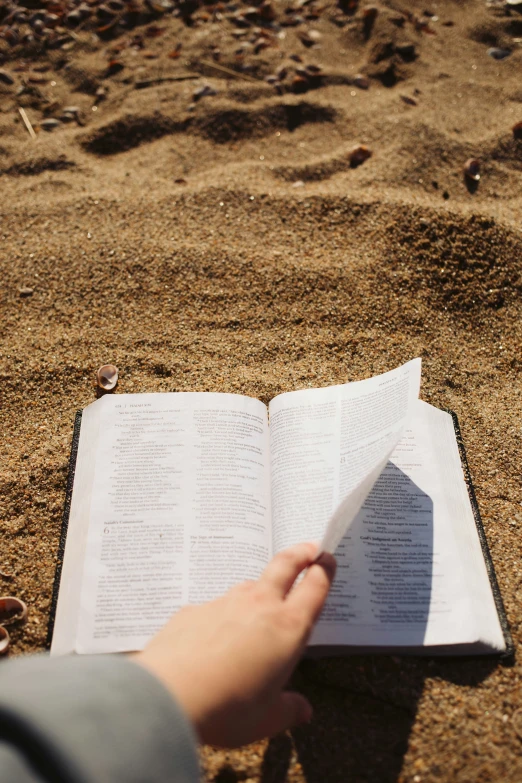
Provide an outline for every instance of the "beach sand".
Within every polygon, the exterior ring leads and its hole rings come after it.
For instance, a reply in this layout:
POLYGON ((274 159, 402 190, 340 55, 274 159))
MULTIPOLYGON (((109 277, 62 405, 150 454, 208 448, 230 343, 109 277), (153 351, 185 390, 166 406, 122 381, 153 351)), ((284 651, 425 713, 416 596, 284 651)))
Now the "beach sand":
MULTIPOLYGON (((520 484, 522 297, 522 143, 511 130, 522 118, 522 11, 480 1, 386 2, 368 9, 311 3, 285 15, 289 2, 273 2, 276 24, 265 36, 255 20, 247 27, 224 6, 196 11, 189 24, 168 12, 101 42, 89 20, 55 49, 28 43, 23 51, 5 40, 5 1, 0 72, 1 506, 0 569, 13 577, 0 580, 0 592, 24 598, 29 608, 28 623, 12 632, 12 655, 44 649, 75 410, 95 400, 94 376, 100 364, 115 363, 120 371, 119 392, 207 391, 244 393, 266 401, 283 391, 362 379, 420 355, 423 360, 422 399, 457 412, 492 555, 515 642, 520 641, 522 494, 520 484), (462 167, 470 157, 481 160, 481 182, 465 181, 462 167), (374 153, 358 167, 350 167, 350 150, 361 143, 374 153), (40 122, 60 115, 67 105, 79 109, 49 133, 40 122), (263 79, 285 65, 289 70, 283 81, 272 85, 263 79), (32 140, 17 110, 24 108, 38 138, 32 140), (310 64, 321 66, 321 76, 295 76, 310 64), (500 62, 487 53, 491 46, 512 51, 500 62), (192 97, 207 84, 216 94, 192 97), (279 26, 291 17, 302 17, 296 26, 279 26), (235 78, 218 67, 240 71, 235 78)), ((208 781, 367 783, 519 783, 522 778, 522 668, 493 661, 366 657, 302 663, 295 682, 316 708, 313 724, 290 735, 234 752, 202 750, 208 781)))

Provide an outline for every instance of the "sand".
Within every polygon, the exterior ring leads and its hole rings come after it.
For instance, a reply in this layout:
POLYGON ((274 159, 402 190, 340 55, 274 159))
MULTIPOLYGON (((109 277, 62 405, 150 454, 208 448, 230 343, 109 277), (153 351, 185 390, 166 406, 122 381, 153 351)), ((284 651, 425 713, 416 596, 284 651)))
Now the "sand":
MULTIPOLYGON (((94 375, 100 364, 112 362, 120 368, 119 392, 206 390, 244 393, 266 400, 283 391, 365 378, 422 355, 424 400, 457 411, 488 539, 515 642, 520 640, 522 494, 520 487, 522 248, 522 145, 511 129, 521 118, 522 14, 499 3, 441 1, 379 4, 369 13, 356 5, 348 14, 332 5, 302 5, 299 25, 274 27, 267 37, 231 22, 225 6, 197 11, 189 24, 171 14, 139 20, 138 26, 101 41, 88 21, 55 49, 36 42, 16 48, 0 38, 0 66, 15 82, 0 81, 1 479, 1 569, 13 577, 0 582, 0 592, 22 597, 30 607, 28 624, 13 631, 12 655, 41 650, 45 644, 74 413, 95 399, 94 375), (322 66, 322 76, 299 82, 294 69, 275 87, 263 80, 282 66, 302 68, 310 64, 322 66), (40 123, 75 105, 79 111, 48 134, 40 123), (463 178, 462 167, 468 158, 481 159, 479 187, 463 178), (349 151, 362 143, 374 152, 361 166, 350 168, 349 151), (499 62, 486 53, 489 47, 509 48, 511 55, 499 62), (38 138, 33 142, 17 110, 24 108, 38 138), (193 94, 206 85, 217 92, 194 100, 193 94), (358 73, 369 77, 368 90, 353 82, 358 73), (241 71, 236 79, 214 66, 241 71)), ((202 751, 208 781, 387 783, 519 783, 522 778, 522 669, 495 661, 361 657, 302 663, 295 682, 313 701, 316 717, 307 729, 236 752, 202 751)), ((274 0, 276 22, 291 16, 274 0)))

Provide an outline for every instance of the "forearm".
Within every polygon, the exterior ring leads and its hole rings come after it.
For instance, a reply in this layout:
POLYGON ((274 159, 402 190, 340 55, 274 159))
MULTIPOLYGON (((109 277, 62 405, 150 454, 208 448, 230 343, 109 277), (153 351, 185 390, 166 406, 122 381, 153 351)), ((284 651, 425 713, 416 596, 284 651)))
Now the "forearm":
POLYGON ((114 656, 49 659, 43 656, 0 663, 0 782, 40 783, 44 781, 76 783, 120 783, 149 782, 197 783, 199 775, 194 732, 173 698, 155 678, 141 667, 122 657, 114 656))

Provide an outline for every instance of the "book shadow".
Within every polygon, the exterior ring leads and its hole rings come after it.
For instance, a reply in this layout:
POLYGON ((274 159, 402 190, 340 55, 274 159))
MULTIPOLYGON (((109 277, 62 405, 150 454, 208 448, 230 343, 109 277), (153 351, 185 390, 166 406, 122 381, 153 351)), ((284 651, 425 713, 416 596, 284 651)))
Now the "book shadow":
MULTIPOLYGON (((471 687, 478 686, 498 664, 498 660, 471 657, 435 658, 393 654, 360 654, 341 657, 305 658, 294 674, 290 687, 306 695, 315 710, 312 723, 270 741, 263 760, 261 783, 285 783, 291 764, 297 760, 308 783, 396 783, 400 775, 418 705, 427 679, 435 677, 471 687)), ((337 602, 348 623, 351 605, 341 596, 350 594, 350 555, 359 554, 359 571, 367 569, 366 577, 372 584, 372 596, 368 599, 375 618, 394 620, 391 627, 402 617, 409 622, 408 645, 421 645, 425 637, 432 597, 433 569, 433 502, 405 473, 389 462, 337 552, 339 579, 345 583, 342 590, 333 590, 329 600, 330 607, 337 602), (409 543, 411 568, 407 574, 401 561, 401 543, 409 543), (358 549, 359 536, 366 536, 366 547, 358 549), (383 496, 394 499, 383 505, 383 496)))

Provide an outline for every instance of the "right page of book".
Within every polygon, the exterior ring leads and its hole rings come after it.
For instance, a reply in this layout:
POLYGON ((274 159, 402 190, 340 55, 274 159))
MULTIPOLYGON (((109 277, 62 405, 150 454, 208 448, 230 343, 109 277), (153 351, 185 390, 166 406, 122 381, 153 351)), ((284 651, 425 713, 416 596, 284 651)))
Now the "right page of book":
POLYGON ((481 644, 499 651, 505 646, 464 478, 451 415, 418 400, 408 428, 336 550, 338 570, 335 582, 320 621, 311 640, 312 644, 394 648, 481 644))

